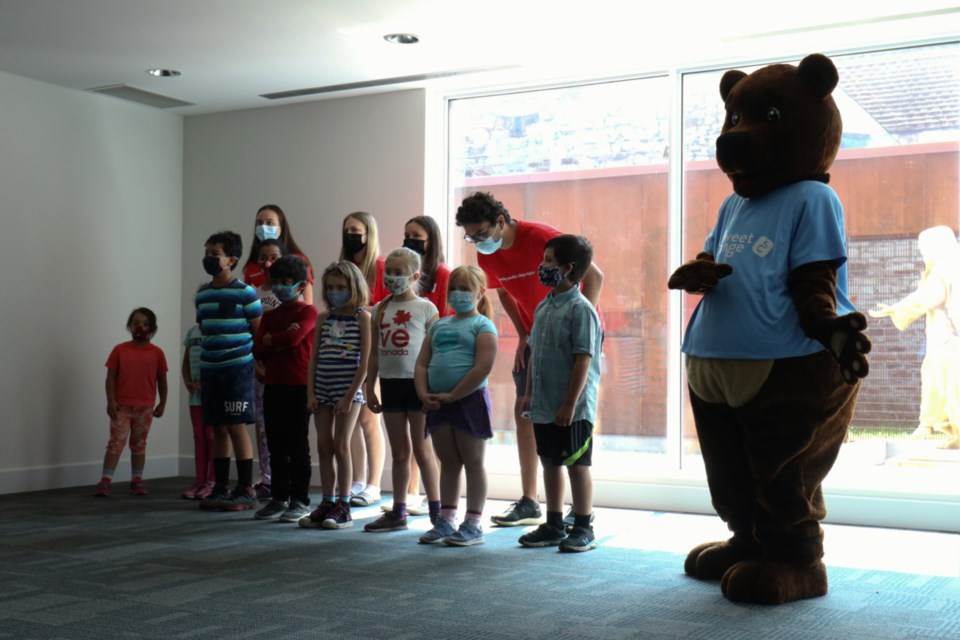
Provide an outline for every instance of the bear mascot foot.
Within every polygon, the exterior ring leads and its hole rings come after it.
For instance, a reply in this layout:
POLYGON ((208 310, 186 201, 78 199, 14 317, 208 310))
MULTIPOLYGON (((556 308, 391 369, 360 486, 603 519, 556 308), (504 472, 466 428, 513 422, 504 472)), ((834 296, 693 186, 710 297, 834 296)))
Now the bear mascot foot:
POLYGON ((747 541, 736 535, 726 541, 709 542, 701 544, 691 550, 686 559, 684 566, 685 573, 698 579, 705 580, 720 580, 728 569, 734 565, 746 560, 757 559, 761 558, 761 551, 759 546, 756 542, 751 540, 747 541))
POLYGON ((721 590, 724 596, 733 601, 763 604, 780 604, 796 600, 824 596, 828 590, 826 567, 821 561, 809 567, 779 561, 765 560, 748 560, 732 566, 723 576, 721 583, 721 590))

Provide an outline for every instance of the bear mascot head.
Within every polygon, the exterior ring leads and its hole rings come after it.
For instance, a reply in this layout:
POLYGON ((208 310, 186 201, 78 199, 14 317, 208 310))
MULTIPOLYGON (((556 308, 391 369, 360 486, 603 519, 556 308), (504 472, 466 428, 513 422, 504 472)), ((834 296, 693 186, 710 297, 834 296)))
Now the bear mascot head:
POLYGON ((734 535, 728 540, 700 544, 688 553, 684 570, 695 578, 720 581, 722 593, 731 600, 771 604, 819 596, 828 592, 820 521, 827 515, 820 485, 835 461, 853 413, 860 381, 868 373, 866 321, 847 298, 846 252, 842 204, 828 185, 829 169, 838 152, 842 129, 841 116, 831 96, 839 78, 831 59, 814 53, 797 65, 773 64, 748 75, 741 71, 726 71, 719 84, 726 114, 716 150, 717 164, 732 182, 734 192, 722 203, 716 223, 697 258, 676 268, 667 286, 703 296, 691 317, 683 342, 689 394, 713 505, 734 535))

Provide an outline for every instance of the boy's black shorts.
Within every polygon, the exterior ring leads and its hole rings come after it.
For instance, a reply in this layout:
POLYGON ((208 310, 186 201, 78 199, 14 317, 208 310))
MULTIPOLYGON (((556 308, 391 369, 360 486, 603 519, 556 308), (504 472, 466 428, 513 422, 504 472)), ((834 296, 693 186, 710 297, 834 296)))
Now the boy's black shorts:
POLYGON ((593 424, 586 420, 574 421, 571 425, 564 427, 552 423, 544 424, 534 423, 534 429, 538 456, 549 459, 554 466, 570 466, 575 465, 592 466, 592 438, 593 424))

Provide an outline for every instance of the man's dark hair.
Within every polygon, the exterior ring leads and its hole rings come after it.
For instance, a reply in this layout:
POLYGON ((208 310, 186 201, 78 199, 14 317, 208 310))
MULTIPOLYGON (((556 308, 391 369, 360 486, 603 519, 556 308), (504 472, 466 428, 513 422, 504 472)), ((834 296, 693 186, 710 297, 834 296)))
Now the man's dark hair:
POLYGON ((238 259, 238 264, 242 254, 242 239, 239 234, 231 231, 220 231, 210 236, 206 242, 207 245, 211 245, 220 244, 225 255, 229 257, 234 257, 238 259))
POLYGON ((270 277, 273 282, 280 282, 286 279, 293 279, 295 283, 308 280, 308 269, 306 261, 296 255, 288 254, 276 260, 270 267, 270 277))
POLYGON ((510 214, 501 202, 493 197, 489 192, 475 192, 464 199, 457 211, 455 219, 457 226, 487 222, 492 225, 497 222, 498 217, 502 216, 508 225, 511 221, 510 214))
POLYGON ((569 281, 575 284, 580 282, 591 264, 593 253, 593 247, 586 238, 578 235, 564 234, 550 239, 545 243, 545 248, 552 248, 557 265, 564 266, 572 263, 573 267, 567 278, 569 281))

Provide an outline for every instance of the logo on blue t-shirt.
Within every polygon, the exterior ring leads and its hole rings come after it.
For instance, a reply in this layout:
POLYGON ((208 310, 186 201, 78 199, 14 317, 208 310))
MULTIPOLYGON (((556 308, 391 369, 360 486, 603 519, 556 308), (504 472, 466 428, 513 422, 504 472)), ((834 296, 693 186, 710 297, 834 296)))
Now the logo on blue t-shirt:
POLYGON ((721 242, 719 248, 719 258, 731 258, 736 255, 744 252, 749 245, 753 253, 759 257, 764 258, 774 249, 775 245, 774 241, 767 237, 762 235, 755 240, 753 233, 727 233, 721 242))

